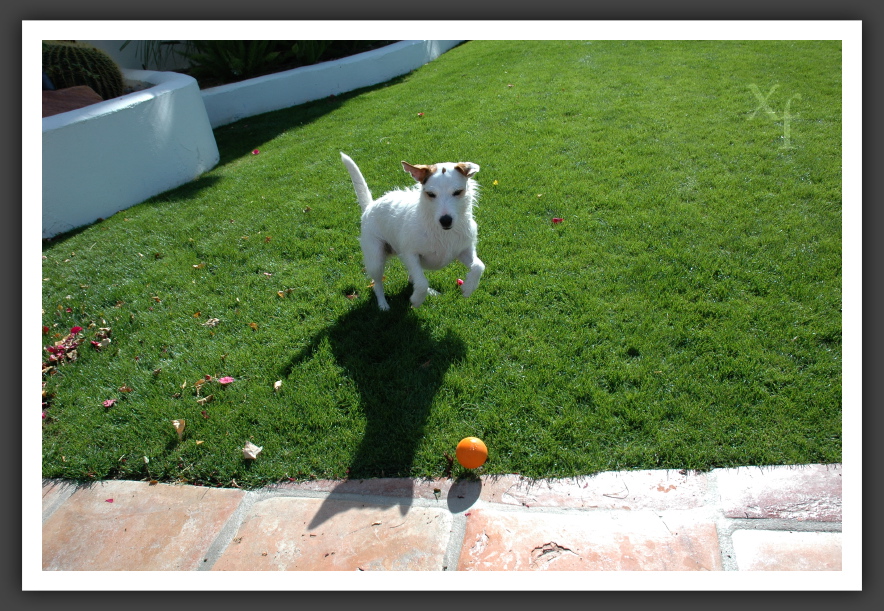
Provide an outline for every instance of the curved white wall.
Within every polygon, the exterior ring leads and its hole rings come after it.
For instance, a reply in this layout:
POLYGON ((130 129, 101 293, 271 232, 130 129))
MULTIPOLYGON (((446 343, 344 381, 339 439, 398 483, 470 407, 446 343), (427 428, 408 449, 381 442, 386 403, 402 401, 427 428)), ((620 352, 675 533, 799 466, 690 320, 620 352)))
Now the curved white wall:
POLYGON ((289 107, 356 89, 381 83, 407 73, 431 61, 463 41, 418 40, 414 41, 401 41, 388 46, 337 60, 313 65, 204 90, 202 95, 212 127, 217 127, 254 115, 289 107))
POLYGON ((79 109, 44 118, 42 122, 42 229, 45 238, 94 222, 196 178, 216 165, 220 157, 197 83, 192 77, 171 72, 124 70, 126 79, 152 83, 154 87, 79 109))

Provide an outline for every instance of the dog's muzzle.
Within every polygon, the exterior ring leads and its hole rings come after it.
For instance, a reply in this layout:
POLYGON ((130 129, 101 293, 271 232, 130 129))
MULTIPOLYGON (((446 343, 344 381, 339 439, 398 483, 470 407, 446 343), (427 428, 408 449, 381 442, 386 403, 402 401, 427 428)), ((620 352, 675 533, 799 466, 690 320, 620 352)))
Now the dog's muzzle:
POLYGON ((445 216, 440 217, 439 221, 443 228, 443 229, 448 230, 451 228, 453 221, 452 217, 448 215, 443 215, 445 216))

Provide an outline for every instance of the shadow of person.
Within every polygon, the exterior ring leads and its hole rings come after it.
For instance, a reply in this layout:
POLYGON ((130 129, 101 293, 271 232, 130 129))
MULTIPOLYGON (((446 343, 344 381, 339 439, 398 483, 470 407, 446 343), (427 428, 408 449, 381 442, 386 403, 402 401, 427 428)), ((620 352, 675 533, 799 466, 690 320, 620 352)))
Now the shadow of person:
MULTIPOLYGON (((349 478, 336 486, 311 521, 309 528, 313 529, 350 505, 340 505, 340 500, 365 489, 357 480, 361 478, 410 478, 416 450, 422 439, 433 401, 450 366, 465 357, 465 344, 453 331, 447 330, 442 337, 435 337, 412 310, 407 298, 410 291, 406 288, 404 292, 388 297, 392 308, 386 312, 379 311, 376 302, 371 299, 354 308, 312 339, 311 343, 292 358, 282 372, 285 377, 311 357, 327 342, 336 362, 353 382, 358 393, 360 408, 365 420, 365 433, 349 464, 349 478)), ((402 515, 406 514, 411 504, 413 490, 404 490, 401 480, 395 487, 402 515)))

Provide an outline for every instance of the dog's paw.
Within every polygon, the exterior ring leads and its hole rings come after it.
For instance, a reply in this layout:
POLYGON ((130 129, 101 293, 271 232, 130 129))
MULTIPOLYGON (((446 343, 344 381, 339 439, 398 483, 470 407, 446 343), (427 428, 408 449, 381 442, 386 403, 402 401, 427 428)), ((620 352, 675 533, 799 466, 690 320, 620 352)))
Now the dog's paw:
POLYGON ((437 291, 431 288, 428 288, 427 291, 427 295, 432 296, 437 296, 441 294, 437 291))
POLYGON ((391 308, 390 307, 387 301, 385 299, 383 300, 379 300, 378 302, 378 306, 381 311, 387 311, 391 308))

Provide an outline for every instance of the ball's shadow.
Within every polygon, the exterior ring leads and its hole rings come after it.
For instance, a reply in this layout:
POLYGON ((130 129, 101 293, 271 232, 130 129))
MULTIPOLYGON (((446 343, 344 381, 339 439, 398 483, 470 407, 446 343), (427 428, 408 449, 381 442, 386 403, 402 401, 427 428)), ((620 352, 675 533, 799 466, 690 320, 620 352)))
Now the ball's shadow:
POLYGON ((448 492, 447 503, 448 508, 451 513, 461 513, 466 511, 473 506, 480 496, 482 485, 481 480, 474 476, 464 476, 456 480, 452 485, 448 492))

